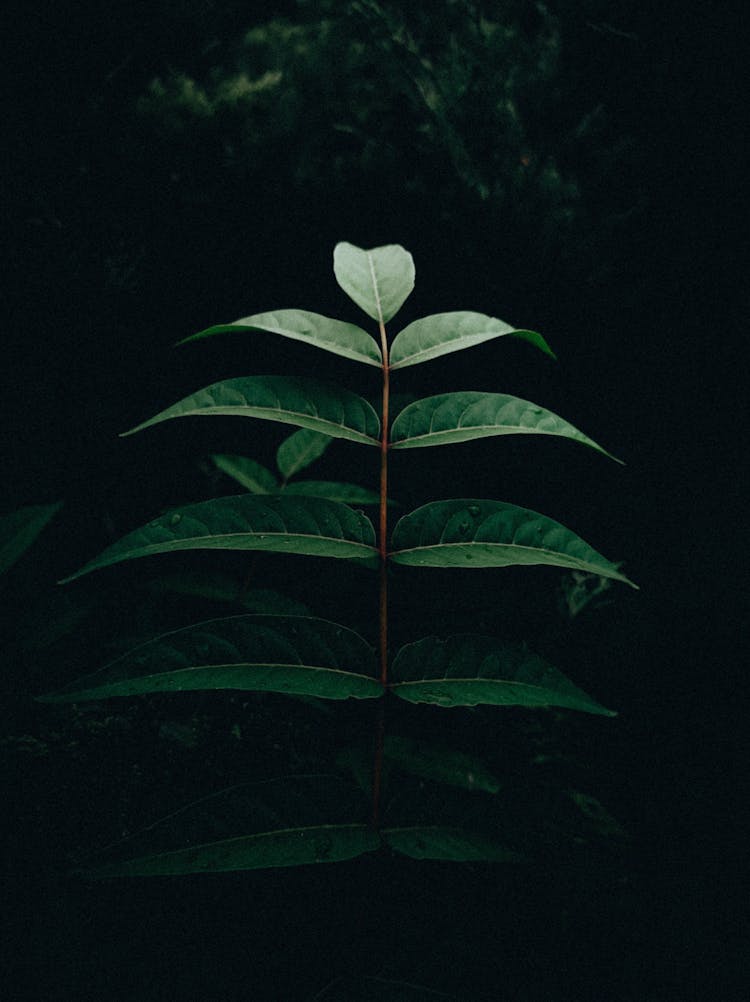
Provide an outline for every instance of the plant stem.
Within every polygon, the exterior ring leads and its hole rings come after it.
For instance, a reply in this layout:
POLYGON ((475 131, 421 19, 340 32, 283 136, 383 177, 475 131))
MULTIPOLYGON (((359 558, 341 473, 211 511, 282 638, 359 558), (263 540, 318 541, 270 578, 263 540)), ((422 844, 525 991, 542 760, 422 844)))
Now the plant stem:
POLYGON ((379 321, 383 366, 382 415, 381 444, 380 497, 379 518, 380 590, 380 654, 381 682, 384 688, 387 684, 388 669, 387 654, 387 498, 388 476, 389 397, 389 381, 390 373, 387 338, 384 323, 379 321))

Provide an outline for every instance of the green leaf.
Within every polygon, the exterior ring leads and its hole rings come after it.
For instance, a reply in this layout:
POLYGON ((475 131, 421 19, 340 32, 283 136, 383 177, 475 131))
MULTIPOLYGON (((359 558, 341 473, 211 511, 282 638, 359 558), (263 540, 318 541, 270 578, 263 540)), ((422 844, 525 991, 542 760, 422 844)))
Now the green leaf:
POLYGON ((419 777, 467 789, 496 793, 499 789, 499 783, 482 761, 464 753, 425 741, 393 735, 386 735, 384 741, 384 757, 403 770, 419 777))
POLYGON ((415 859, 430 859, 462 861, 524 862, 523 856, 483 834, 467 831, 457 827, 419 825, 409 827, 384 829, 381 833, 385 842, 397 852, 415 859))
POLYGON ((332 440, 330 436, 303 428, 294 433, 282 442, 277 451, 276 461, 279 471, 286 481, 310 465, 324 453, 332 440))
POLYGON ((65 583, 91 571, 126 560, 155 554, 191 549, 257 550, 345 558, 371 558, 377 555, 373 525, 366 516, 341 504, 322 499, 242 495, 215 499, 171 511, 129 534, 109 547, 78 571, 61 582, 65 583))
POLYGON ((232 379, 211 385, 189 396, 125 433, 124 437, 166 420, 197 415, 226 415, 259 418, 295 425, 332 436, 372 445, 379 445, 380 422, 375 411, 367 401, 346 390, 320 383, 312 379, 277 376, 258 376, 232 379))
POLYGON ((283 490, 284 494, 302 495, 326 498, 330 500, 353 505, 379 505, 379 495, 358 485, 339 482, 304 480, 286 485, 283 490))
POLYGON ((465 634, 443 639, 428 637, 402 648, 398 653, 392 666, 390 687, 394 694, 410 702, 432 703, 444 706, 471 706, 482 704, 534 707, 555 705, 595 714, 611 716, 617 715, 602 706, 577 687, 545 660, 518 644, 508 645, 489 637, 465 634))
POLYGON ((62 501, 48 505, 35 505, 23 507, 0 518, 0 573, 7 571, 33 543, 48 523, 62 506, 62 501))
POLYGON ((345 242, 339 242, 334 249, 334 273, 339 286, 368 316, 380 323, 387 323, 398 311, 414 287, 415 271, 412 255, 399 245, 388 245, 366 250, 345 242))
POLYGON ((252 493, 257 494, 265 494, 274 493, 278 488, 278 483, 273 473, 259 463, 252 459, 238 456, 219 454, 211 457, 217 468, 232 478, 238 483, 252 493))
POLYGON ((551 357, 556 358, 543 337, 536 332, 516 329, 500 320, 480 313, 459 311, 437 314, 416 320, 396 335, 391 346, 389 362, 392 370, 420 363, 451 352, 458 351, 497 337, 508 335, 527 341, 551 357))
POLYGON ((268 332, 303 342, 353 360, 378 367, 382 367, 382 358, 378 344, 368 333, 355 325, 326 317, 313 312, 298 310, 280 310, 253 315, 240 319, 232 323, 212 326, 180 341, 180 345, 218 334, 241 331, 250 332, 268 332))
POLYGON ((513 434, 533 434, 559 436, 582 443, 620 462, 596 443, 559 416, 528 401, 504 394, 463 391, 446 393, 419 400, 409 405, 396 418, 391 429, 391 444, 394 449, 422 447, 462 442, 484 437, 513 434))
POLYGON ((438 567, 493 567, 542 564, 587 571, 637 587, 610 562, 570 530, 550 518, 533 511, 500 501, 477 499, 453 499, 430 503, 403 517, 395 526, 390 557, 397 563, 438 567))
POLYGON ((303 604, 270 589, 245 589, 242 583, 226 573, 213 571, 183 571, 179 574, 169 574, 157 576, 146 583, 145 587, 154 594, 160 595, 169 592, 208 599, 213 602, 227 602, 241 606, 250 612, 273 615, 291 615, 310 616, 310 610, 303 604))
POLYGON ((230 689, 249 691, 266 691, 331 699, 382 697, 383 689, 377 678, 377 665, 373 649, 354 631, 322 619, 297 616, 243 615, 209 621, 165 634, 128 652, 98 671, 70 684, 60 691, 41 697, 44 702, 74 702, 154 692, 230 689))

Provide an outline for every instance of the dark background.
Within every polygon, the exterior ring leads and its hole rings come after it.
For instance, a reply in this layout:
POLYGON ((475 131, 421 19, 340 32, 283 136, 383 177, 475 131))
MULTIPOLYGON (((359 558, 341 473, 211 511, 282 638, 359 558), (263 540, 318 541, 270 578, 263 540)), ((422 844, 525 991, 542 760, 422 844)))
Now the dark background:
MULTIPOLYGON (((741 996, 746 923, 740 834, 746 597, 737 575, 748 539, 738 517, 746 473, 743 427, 747 409, 739 307, 745 234, 739 65, 743 45, 729 8, 611 3, 276 4, 161 3, 30 4, 7 16, 4 62, 12 85, 5 109, 2 422, 3 511, 63 499, 64 509, 4 585, 6 668, 3 726, 9 788, 6 919, 13 998, 149 997, 309 999, 335 978, 377 975, 430 986, 463 999, 655 999, 741 996), (284 429, 220 421, 159 428, 123 441, 116 435, 201 385, 233 375, 299 369, 374 395, 378 382, 362 368, 297 344, 227 337, 175 350, 174 342, 208 325, 275 308, 298 307, 363 323, 332 278, 331 251, 341 238, 366 247, 398 241, 415 256, 418 284, 392 329, 431 312, 473 308, 543 332, 559 356, 557 364, 503 339, 400 374, 396 391, 499 390, 527 397, 565 416, 626 462, 625 469, 567 443, 508 441, 429 450, 393 467, 394 491, 407 509, 435 497, 494 496, 549 513, 616 560, 642 590, 611 589, 608 604, 567 620, 559 611, 559 573, 495 573, 457 582, 397 577, 393 617, 400 640, 475 616, 524 637, 620 716, 608 722, 542 716, 555 749, 631 835, 613 854, 548 860, 531 872, 375 858, 338 866, 183 880, 84 885, 66 875, 72 859, 210 789, 335 754, 337 739, 299 707, 267 699, 250 708, 218 699, 171 704, 145 700, 76 714, 35 704, 31 698, 92 668, 118 641, 198 609, 144 607, 137 566, 115 569, 61 597, 54 583, 117 538, 169 506, 233 491, 206 471, 210 452, 243 452, 270 465, 284 429), (46 642, 42 626, 78 606, 90 609, 65 636, 46 642), (164 722, 204 727, 198 740, 170 740, 164 722), (249 740, 238 753, 224 735, 240 715, 249 740)), ((353 581, 323 562, 266 561, 258 575, 326 616, 367 625, 369 579, 353 581)), ((478 718, 455 715, 448 726, 505 769, 542 740, 524 715, 509 716, 522 738, 504 737, 495 710, 478 718)), ((342 444, 330 449, 313 475, 376 483, 362 450, 342 444)), ((447 718, 436 713, 416 725, 440 733, 447 718)))

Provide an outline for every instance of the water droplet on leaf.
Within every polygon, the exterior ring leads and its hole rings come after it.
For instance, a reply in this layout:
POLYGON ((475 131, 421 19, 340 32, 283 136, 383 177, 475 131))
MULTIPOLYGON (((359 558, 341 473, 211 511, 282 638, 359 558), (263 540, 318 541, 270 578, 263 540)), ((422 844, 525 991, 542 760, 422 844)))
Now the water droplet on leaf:
POLYGON ((469 514, 473 517, 478 517, 480 513, 480 506, 472 504, 468 506, 468 510, 469 514))
POLYGON ((176 513, 171 516, 170 521, 170 525, 175 526, 180 522, 182 516, 178 513, 176 513))

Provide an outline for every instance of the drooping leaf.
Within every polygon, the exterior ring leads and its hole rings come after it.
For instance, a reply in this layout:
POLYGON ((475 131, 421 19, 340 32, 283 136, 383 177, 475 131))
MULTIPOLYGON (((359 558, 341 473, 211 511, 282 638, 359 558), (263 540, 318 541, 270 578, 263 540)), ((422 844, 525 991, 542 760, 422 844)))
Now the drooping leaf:
POLYGON ((390 368, 396 369, 424 362, 448 353, 458 351, 507 334, 528 342, 554 359, 554 354, 543 337, 536 332, 514 328, 500 320, 480 313, 461 311, 455 311, 430 316, 414 321, 395 336, 389 354, 390 368))
POLYGON ((276 460, 278 469, 285 480, 289 479, 310 465, 323 454, 333 439, 329 435, 303 428, 290 436, 281 443, 277 451, 276 460))
POLYGON ((33 543, 48 523, 61 508, 62 502, 48 505, 33 505, 23 507, 0 518, 0 574, 9 569, 33 543))
POLYGON ((368 316, 380 323, 387 323, 398 311, 414 287, 415 271, 412 255, 399 245, 388 245, 366 250, 345 242, 339 242, 334 249, 334 273, 339 286, 368 316))
POLYGON ((240 332, 266 332, 297 340, 359 362, 380 367, 382 359, 378 344, 368 333, 355 325, 326 317, 309 311, 286 309, 258 314, 243 318, 229 324, 215 325, 182 340, 179 344, 184 344, 218 334, 240 332))
POLYGON ((246 457, 218 454, 211 457, 217 468, 231 477, 238 483, 252 493, 257 494, 265 494, 274 493, 279 486, 273 473, 256 461, 246 457))
POLYGON ((390 557, 398 563, 422 566, 498 567, 512 565, 550 565, 587 571, 637 587, 610 562, 569 529, 545 515, 504 502, 480 499, 453 499, 430 503, 403 517, 395 526, 390 557))
POLYGON ((400 828, 384 828, 381 833, 385 842, 395 851, 412 858, 457 861, 480 861, 518 863, 524 861, 524 856, 481 833, 465 830, 461 828, 436 825, 418 825, 400 828))
POLYGON ((137 529, 109 547, 61 584, 87 573, 122 561, 154 554, 190 549, 258 550, 346 558, 369 558, 377 555, 373 525, 364 514, 339 503, 313 498, 241 495, 215 499, 174 510, 137 529))
POLYGON ((304 604, 270 589, 244 588, 243 583, 230 575, 224 572, 191 570, 175 574, 160 575, 146 582, 147 590, 159 595, 169 592, 208 599, 213 602, 225 602, 242 606, 249 612, 261 614, 307 616, 311 615, 310 610, 304 604))
POLYGON ((377 677, 377 668, 374 650, 355 632, 331 622, 310 617, 264 615, 244 615, 208 621, 165 634, 128 652, 98 671, 74 682, 59 691, 39 698, 47 702, 73 702, 155 692, 230 689, 284 693, 331 699, 379 698, 383 691, 377 677))
POLYGON ((400 736, 386 734, 384 741, 384 757, 402 770, 423 778, 467 789, 496 793, 499 789, 499 783, 482 761, 468 754, 429 742, 400 736))
POLYGON ((611 716, 616 715, 602 706, 573 684, 560 672, 542 658, 518 644, 504 644, 490 637, 462 634, 442 640, 436 637, 428 637, 403 647, 398 653, 392 666, 390 687, 392 692, 407 701, 433 703, 444 706, 471 706, 482 704, 534 707, 554 705, 596 714, 611 716))
POLYGON ((284 494, 302 495, 325 498, 331 500, 353 505, 379 505, 379 495, 375 492, 354 484, 338 482, 304 480, 288 484, 284 488, 284 494))
POLYGON ((289 378, 282 376, 257 376, 232 379, 211 385, 189 396, 125 433, 124 437, 166 420, 183 417, 207 415, 223 415, 259 418, 295 425, 332 436, 372 445, 379 445, 380 422, 375 411, 367 401, 352 392, 305 378, 289 378))
POLYGON ((531 434, 559 436, 579 442, 621 462, 569 423, 555 414, 528 401, 504 394, 467 391, 446 393, 419 400, 406 407, 395 419, 391 431, 391 445, 396 449, 421 447, 462 442, 484 437, 513 434, 531 434))

